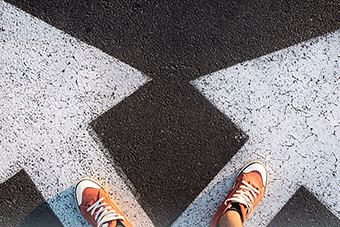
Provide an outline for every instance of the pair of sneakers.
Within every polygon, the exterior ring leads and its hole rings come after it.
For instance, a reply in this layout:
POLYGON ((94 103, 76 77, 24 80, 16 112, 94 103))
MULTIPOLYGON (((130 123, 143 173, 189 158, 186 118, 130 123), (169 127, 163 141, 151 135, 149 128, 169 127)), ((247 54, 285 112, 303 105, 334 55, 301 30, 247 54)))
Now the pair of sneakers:
MULTIPOLYGON (((242 224, 262 198, 264 194, 267 183, 267 171, 263 164, 259 162, 252 162, 242 169, 239 174, 233 188, 212 218, 210 226, 213 227, 217 227, 220 219, 228 210, 236 210, 232 205, 237 204, 236 211, 240 213, 242 224)), ((109 197, 109 195, 101 185, 93 180, 89 179, 83 179, 75 186, 75 198, 80 211, 87 221, 94 227, 131 227, 131 225, 126 218, 112 202, 109 197)))

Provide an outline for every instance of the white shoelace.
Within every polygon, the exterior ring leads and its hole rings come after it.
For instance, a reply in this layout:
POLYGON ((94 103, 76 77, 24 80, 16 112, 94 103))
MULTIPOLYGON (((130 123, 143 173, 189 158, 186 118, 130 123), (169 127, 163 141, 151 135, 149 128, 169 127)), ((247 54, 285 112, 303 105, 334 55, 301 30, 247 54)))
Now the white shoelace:
POLYGON ((121 220, 125 221, 124 220, 124 217, 118 214, 112 207, 108 206, 109 207, 103 207, 109 203, 102 203, 102 200, 106 199, 104 198, 106 197, 102 197, 88 208, 86 212, 90 212, 91 210, 91 215, 92 217, 95 213, 95 221, 97 222, 97 226, 100 227, 102 227, 104 223, 106 223, 110 221, 121 220))
POLYGON ((241 183, 244 185, 240 185, 239 189, 244 189, 242 190, 236 190, 236 191, 233 196, 225 201, 225 204, 226 206, 229 201, 234 202, 236 202, 242 204, 243 204, 247 207, 247 211, 245 212, 249 213, 252 210, 253 206, 253 204, 257 196, 260 195, 260 191, 256 189, 252 186, 246 182, 242 180, 241 183))

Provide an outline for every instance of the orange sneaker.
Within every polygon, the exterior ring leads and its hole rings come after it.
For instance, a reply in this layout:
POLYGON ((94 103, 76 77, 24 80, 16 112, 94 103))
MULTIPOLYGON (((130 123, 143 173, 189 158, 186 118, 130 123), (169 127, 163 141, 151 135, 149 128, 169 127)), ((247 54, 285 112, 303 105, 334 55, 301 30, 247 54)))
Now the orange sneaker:
POLYGON ((219 208, 213 217, 210 224, 211 227, 217 227, 220 219, 226 212, 231 206, 232 203, 238 203, 240 208, 240 214, 243 225, 245 220, 251 212, 257 205, 263 196, 267 185, 267 171, 263 164, 255 161, 245 166, 240 172, 235 183, 233 188, 219 208))
POLYGON ((83 179, 76 185, 75 190, 75 198, 79 209, 82 214, 89 223, 94 227, 115 227, 119 226, 124 227, 131 227, 131 225, 126 218, 112 202, 110 199, 108 194, 104 188, 99 184, 93 180, 89 179, 83 179))

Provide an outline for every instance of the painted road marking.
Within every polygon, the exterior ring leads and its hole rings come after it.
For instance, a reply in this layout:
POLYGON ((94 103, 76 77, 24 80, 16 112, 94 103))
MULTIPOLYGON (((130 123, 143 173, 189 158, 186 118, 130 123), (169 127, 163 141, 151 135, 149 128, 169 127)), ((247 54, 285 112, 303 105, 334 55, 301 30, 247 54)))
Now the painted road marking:
POLYGON ((184 225, 193 226, 203 221, 206 225, 210 220, 206 217, 211 217, 232 186, 236 170, 252 160, 257 159, 265 163, 269 170, 269 183, 267 193, 259 205, 247 221, 248 226, 266 226, 301 185, 305 187, 331 211, 336 217, 340 218, 340 172, 338 164, 340 157, 339 147, 340 143, 340 54, 340 30, 259 58, 251 60, 200 78, 192 82, 215 106, 229 117, 249 135, 249 140, 216 177, 197 199, 178 220, 174 226, 184 225), (214 201, 219 197, 219 201, 214 201))
MULTIPOLYGON (((119 71, 124 72, 126 68, 140 74, 122 63, 74 39, 5 3, 0 1, 1 15, 0 40, 10 43, 8 47, 0 47, 3 54, 1 58, 1 99, 6 98, 8 102, 2 103, 0 117, 1 121, 0 150, 5 156, 1 158, 0 182, 4 181, 22 168, 27 171, 52 207, 56 207, 62 198, 68 201, 72 184, 80 177, 93 174, 102 179, 114 194, 121 199, 119 204, 124 204, 128 216, 133 217, 135 221, 146 220, 145 227, 150 223, 145 215, 129 209, 137 204, 131 194, 125 195, 129 190, 115 173, 110 163, 101 152, 99 146, 88 133, 87 124, 94 118, 104 112, 149 80, 142 75, 132 87, 126 95, 123 88, 114 94, 115 99, 109 98, 115 86, 105 87, 116 83, 109 80, 119 71), (108 169, 100 169, 102 159, 106 161, 108 169), (57 81, 53 75, 65 75, 57 81), (114 179, 106 178, 110 172, 114 179), (94 69, 102 76, 96 77, 94 69), (89 97, 85 92, 94 92, 89 97), (101 64, 108 61, 108 66, 101 64), (76 173, 71 171, 78 168, 76 173), (46 36, 53 36, 51 40, 46 36), (94 101, 90 97, 96 97, 94 101)), ((285 99, 281 100, 283 106, 287 106, 288 112, 277 119, 264 108, 258 109, 260 103, 272 104, 270 98, 265 96, 254 102, 242 100, 248 95, 254 99, 259 93, 264 94, 269 91, 258 91, 253 83, 263 84, 267 82, 250 77, 244 70, 248 70, 249 74, 257 71, 266 75, 263 68, 243 63, 211 75, 222 74, 222 80, 228 79, 232 86, 240 86, 232 90, 222 91, 230 85, 220 82, 221 96, 212 98, 214 104, 250 135, 251 139, 246 145, 219 174, 197 201, 202 202, 210 194, 215 198, 220 196, 217 189, 222 185, 231 185, 235 170, 247 162, 243 157, 261 159, 262 155, 266 155, 267 165, 271 168, 273 181, 270 185, 271 194, 265 197, 267 201, 280 201, 270 207, 276 212, 301 184, 305 186, 335 213, 339 211, 337 201, 331 206, 333 200, 324 197, 329 192, 319 189, 328 184, 333 188, 339 188, 329 178, 308 182, 314 172, 306 167, 313 159, 306 149, 311 147, 316 151, 320 150, 312 145, 311 140, 331 142, 330 144, 320 144, 321 148, 329 148, 335 139, 334 151, 340 142, 331 135, 325 139, 317 132, 296 127, 303 124, 304 120, 314 123, 321 119, 313 115, 315 110, 304 109, 304 103, 290 103, 285 99), (297 137, 283 137, 278 130, 284 123, 288 124, 291 116, 296 116, 291 127, 283 128, 288 133, 298 133, 297 137), (297 169, 296 173, 305 173, 301 178, 292 179, 280 172, 288 173, 293 166, 297 169), (278 121, 285 120, 277 126, 268 121, 273 118, 278 121), (280 157, 274 156, 275 150, 285 151, 280 157), (227 101, 234 101, 237 105, 228 107, 227 101), (264 132, 262 126, 273 131, 264 132), (231 72, 235 72, 234 77, 229 78, 231 72), (280 183, 285 184, 283 189, 279 187, 280 183), (263 137, 277 135, 282 137, 263 137), (248 113, 247 106, 253 112, 248 113), (293 161, 301 155, 300 160, 293 161), (284 161, 289 158, 290 164, 284 161), (237 71, 243 75, 238 77, 237 71), (277 145, 278 140, 283 147, 277 145), (247 79, 252 79, 249 85, 247 79), (238 66, 246 69, 237 69, 238 66), (287 139, 281 141, 277 138, 287 139)), ((316 167, 319 178, 324 173, 334 172, 334 179, 338 180, 337 161, 339 157, 335 154, 316 167)), ((195 213, 195 204, 190 208, 192 212, 186 220, 190 224, 205 216, 204 222, 208 222, 217 205, 212 203, 201 213, 195 213)), ((309 91, 312 82, 304 87, 302 79, 293 75, 300 80, 285 77, 291 85, 288 95, 299 96, 301 91, 309 91), (302 89, 294 91, 294 86, 302 89)), ((289 69, 296 67, 299 72, 298 63, 289 62, 296 56, 289 51, 296 46, 283 51, 282 59, 276 55, 276 62, 289 63, 289 69)), ((260 210, 264 216, 253 215, 254 223, 268 223, 272 215, 260 210)), ((265 57, 249 61, 261 66, 272 63, 265 57)), ((321 160, 331 149, 322 149, 317 160, 321 160)), ((328 84, 321 80, 316 84, 320 91, 328 84)), ((306 46, 324 48, 328 45, 310 43, 306 46)), ((66 223, 63 211, 64 206, 60 206, 59 217, 66 223)), ((325 112, 318 112, 334 118, 326 105, 325 112)), ((281 111, 279 106, 270 105, 271 110, 281 111)), ((288 87, 282 83, 283 88, 276 88, 280 91, 288 87)), ((333 106, 334 112, 338 111, 337 106, 333 106)), ((330 83, 330 89, 334 88, 334 84, 330 83)), ((338 126, 333 133, 338 134, 338 126)), ((332 191, 331 197, 338 195, 332 191)), ((339 41, 339 34, 334 40, 339 41)), ((313 130, 321 129, 313 126, 313 130)), ((216 82, 210 82, 212 87, 216 82)), ((271 94, 276 94, 274 89, 271 94)))
POLYGON ((149 80, 145 75, 127 65, 95 48, 89 46, 20 10, 0 0, 0 10, 1 14, 0 27, 1 52, 0 59, 0 171, 0 182, 4 182, 21 169, 25 169, 45 198, 65 226, 76 226, 72 219, 68 220, 67 211, 53 209, 59 206, 57 199, 52 199, 70 189, 81 177, 94 177, 101 180, 109 189, 117 203, 130 219, 132 223, 138 226, 151 226, 150 221, 138 204, 129 189, 118 175, 110 161, 88 130, 88 123, 96 117, 135 91, 149 80))

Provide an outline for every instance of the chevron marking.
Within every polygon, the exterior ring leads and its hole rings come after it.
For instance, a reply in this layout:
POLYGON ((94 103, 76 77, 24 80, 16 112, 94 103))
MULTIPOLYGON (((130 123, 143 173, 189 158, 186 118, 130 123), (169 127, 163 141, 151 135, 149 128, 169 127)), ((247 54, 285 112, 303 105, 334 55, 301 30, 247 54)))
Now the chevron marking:
POLYGON ((182 215, 174 226, 188 225, 193 226, 204 220, 206 225, 215 211, 231 188, 235 175, 235 171, 252 160, 261 160, 269 169, 269 183, 266 195, 247 221, 252 226, 265 226, 270 221, 301 185, 305 187, 323 203, 336 216, 340 219, 340 172, 339 167, 340 149, 340 30, 256 59, 248 61, 200 78, 192 82, 212 103, 224 113, 249 136, 249 140, 245 145, 230 161, 186 212, 182 215), (222 179, 229 179, 229 183, 222 179))
POLYGON ((0 0, 0 42, 0 101, 0 182, 3 182, 22 168, 27 172, 43 195, 65 226, 77 226, 77 223, 67 223, 65 216, 67 206, 60 206, 58 196, 72 187, 81 177, 94 177, 101 180, 114 195, 118 204, 136 226, 150 226, 151 222, 139 206, 129 189, 115 171, 111 162, 88 131, 88 123, 92 120, 135 91, 149 80, 145 75, 127 65, 95 48, 85 44, 59 30, 0 0))

